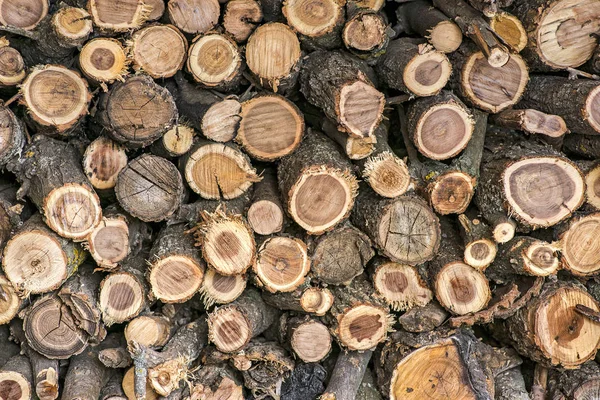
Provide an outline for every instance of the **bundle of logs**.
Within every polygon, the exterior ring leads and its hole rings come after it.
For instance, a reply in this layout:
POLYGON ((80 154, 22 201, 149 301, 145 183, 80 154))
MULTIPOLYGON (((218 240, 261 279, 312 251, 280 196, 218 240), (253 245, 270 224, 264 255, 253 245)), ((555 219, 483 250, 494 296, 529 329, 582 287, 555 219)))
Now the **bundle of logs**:
POLYGON ((0 0, 0 388, 2 400, 232 399, 323 400, 436 399, 517 400, 599 399, 600 393, 600 265, 600 0, 359 0, 0 0))

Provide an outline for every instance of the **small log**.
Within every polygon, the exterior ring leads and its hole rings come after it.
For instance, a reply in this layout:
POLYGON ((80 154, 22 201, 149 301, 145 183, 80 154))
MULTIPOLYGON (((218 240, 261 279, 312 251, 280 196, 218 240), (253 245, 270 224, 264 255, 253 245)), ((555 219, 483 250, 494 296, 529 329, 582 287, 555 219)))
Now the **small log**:
POLYGON ((370 274, 376 291, 394 311, 405 311, 417 307, 424 307, 432 300, 433 294, 415 267, 407 265, 391 262, 383 258, 377 258, 370 266, 370 274))
POLYGON ((244 400, 242 382, 237 376, 234 370, 226 366, 214 365, 206 365, 193 373, 192 380, 192 384, 190 390, 191 398, 196 399, 205 399, 209 400, 223 398, 230 400, 244 400))
POLYGON ((26 143, 26 130, 25 126, 8 107, 2 105, 0 108, 0 138, 1 142, 0 149, 0 164, 3 168, 12 159, 22 152, 22 150, 26 143))
POLYGON ((451 53, 458 49, 463 39, 462 32, 459 27, 440 11, 436 8, 432 7, 429 2, 422 0, 403 3, 396 11, 396 15, 403 29, 407 33, 416 33, 427 39, 430 44, 437 50, 444 53, 451 53))
POLYGON ((452 66, 444 53, 436 50, 422 39, 400 38, 390 42, 385 53, 380 58, 376 67, 377 73, 381 81, 389 88, 400 90, 414 96, 430 96, 438 94, 447 83, 452 72, 452 66))
POLYGON ((27 0, 24 2, 19 4, 9 3, 4 7, 0 13, 0 24, 4 26, 15 27, 27 31, 33 31, 47 15, 49 10, 49 2, 45 0, 27 0), (23 8, 28 11, 24 13, 23 8))
POLYGON ((494 385, 495 389, 495 400, 530 400, 531 398, 526 388, 524 379, 520 367, 516 367, 501 373, 496 376, 494 385))
POLYGON ((303 45, 309 49, 333 49, 341 46, 340 34, 345 20, 344 4, 333 0, 317 0, 316 2, 303 0, 292 0, 283 3, 282 12, 286 19, 288 24, 298 35, 303 45))
POLYGON ((252 199, 252 203, 248 209, 247 214, 248 223, 255 233, 261 235, 268 235, 280 232, 283 228, 285 215, 277 185, 277 179, 275 171, 270 169, 262 171, 261 175, 263 179, 254 185, 254 190, 252 199))
POLYGON ((79 67, 83 74, 91 81, 99 85, 104 85, 113 83, 116 81, 122 81, 128 72, 129 62, 125 49, 118 40, 110 38, 96 38, 87 42, 83 47, 79 55, 79 67))
MULTIPOLYGON (((135 368, 131 366, 124 374, 123 379, 121 385, 124 392, 128 400, 137 400, 140 398, 136 396, 134 385, 135 373, 135 368)), ((158 400, 159 396, 153 389, 148 379, 145 382, 144 392, 145 400, 158 400)))
POLYGON ((170 320, 161 315, 141 315, 131 320, 124 329, 124 336, 127 343, 134 342, 140 345, 152 348, 158 348, 163 346, 167 343, 171 336, 171 333, 173 326, 170 320))
POLYGON ((437 96, 419 99, 412 103, 407 112, 408 124, 408 129, 416 148, 425 156, 434 160, 445 160, 453 157, 460 153, 467 145, 471 138, 474 130, 475 122, 466 106, 454 95, 450 92, 445 92, 437 96))
POLYGON ((289 344, 289 348, 294 352, 299 359, 306 363, 320 362, 328 356, 331 350, 331 344, 332 340, 327 326, 315 319, 308 316, 296 317, 283 316, 280 321, 279 326, 282 343, 289 344))
POLYGON ((330 309, 334 301, 334 297, 330 290, 326 288, 312 287, 301 287, 292 292, 285 292, 273 293, 263 292, 263 298, 266 303, 281 310, 289 310, 304 313, 310 313, 319 316, 325 315, 330 309))
POLYGON ((218 0, 169 0, 167 7, 168 17, 172 24, 176 26, 182 31, 189 34, 194 35, 205 33, 211 30, 218 22, 220 14, 220 6, 218 0))
POLYGON ((13 320, 24 305, 23 300, 19 296, 12 283, 7 279, 5 275, 0 274, 0 325, 6 324, 13 320))
POLYGON ((102 348, 98 352, 97 358, 105 367, 114 369, 125 368, 131 366, 133 360, 132 360, 127 348, 126 340, 123 335, 118 335, 120 336, 108 344, 108 340, 102 343, 102 348))
POLYGON ((494 239, 496 242, 501 244, 510 241, 514 237, 516 230, 516 222, 501 212, 497 214, 493 214, 486 216, 486 220, 491 224, 494 239))
POLYGON ((4 272, 18 293, 25 296, 30 294, 45 293, 56 289, 74 273, 87 255, 80 245, 57 235, 46 226, 39 214, 35 214, 22 225, 14 236, 6 243, 2 262, 4 272))
POLYGON ((352 218, 353 224, 364 231, 385 256, 398 263, 416 265, 432 259, 438 250, 440 241, 440 231, 438 218, 422 198, 412 195, 406 195, 391 199, 383 199, 365 187, 358 195, 352 218))
POLYGON ((580 79, 576 80, 555 76, 548 76, 536 75, 531 77, 519 108, 533 108, 546 113, 558 115, 563 118, 569 130, 576 133, 590 135, 600 135, 600 86, 597 81, 580 79))
POLYGON ((310 234, 318 235, 332 229, 347 217, 352 209, 358 186, 356 178, 352 173, 352 166, 335 145, 327 138, 319 132, 309 131, 297 151, 282 160, 278 167, 278 176, 280 189, 288 212, 294 221, 310 234))
POLYGON ((150 148, 152 153, 167 159, 172 159, 180 157, 187 153, 191 149, 196 133, 193 128, 182 124, 176 124, 170 129, 160 138, 152 144, 150 148))
POLYGON ((185 179, 192 190, 205 199, 232 199, 241 195, 250 188, 252 184, 261 180, 252 166, 248 157, 233 144, 225 143, 215 143, 204 140, 198 140, 197 144, 180 161, 185 179))
POLYGON ((349 286, 343 287, 331 287, 335 299, 329 312, 324 318, 333 335, 345 349, 362 351, 370 349, 386 340, 388 331, 392 320, 384 301, 374 293, 373 285, 364 278, 355 278, 349 286))
POLYGON ((495 12, 490 18, 489 23, 491 30, 509 47, 516 52, 521 52, 527 46, 528 40, 528 35, 520 19, 519 19, 513 15, 506 12, 495 12))
POLYGON ((27 400, 35 397, 33 393, 33 379, 30 362, 29 362, 28 358, 22 355, 17 355, 8 360, 8 361, 0 370, 0 393, 2 393, 5 398, 13 400, 27 400))
POLYGON ((187 69, 191 74, 195 81, 206 87, 229 92, 234 91, 239 86, 243 64, 242 63, 242 57, 235 41, 225 35, 217 33, 209 33, 196 39, 190 47, 187 60, 187 69))
POLYGON ((241 105, 239 101, 235 99, 226 99, 221 101, 216 102, 209 107, 201 119, 201 129, 204 136, 210 140, 223 143, 233 140, 237 134, 237 132, 241 118, 240 113, 241 109, 241 105))
POLYGON ((254 0, 233 0, 226 3, 223 15, 223 26, 226 32, 232 36, 236 42, 241 43, 245 42, 263 18, 263 14, 260 3, 254 0))
POLYGON ((453 0, 449 1, 433 0, 433 5, 453 20, 460 28, 465 35, 474 41, 481 50, 491 68, 497 68, 505 66, 510 61, 510 54, 507 48, 498 39, 488 23, 478 11, 473 8, 464 0, 453 0))
POLYGON ((333 285, 338 285, 350 283, 353 278, 363 273, 367 265, 375 254, 371 246, 371 242, 368 236, 348 223, 316 239, 311 251, 312 255, 311 260, 312 264, 310 268, 314 277, 324 284, 333 285))
POLYGON ((215 344, 218 349, 223 352, 229 353, 238 351, 246 347, 250 340, 263 332, 275 321, 277 313, 275 309, 267 305, 262 299, 258 291, 250 289, 247 289, 244 293, 233 302, 227 305, 218 308, 209 314, 208 320, 209 332, 209 341, 215 344))
POLYGON ((598 259, 597 240, 600 230, 600 214, 596 213, 585 215, 580 215, 576 216, 570 220, 564 230, 559 234, 560 246, 560 258, 562 262, 562 268, 567 270, 573 274, 579 276, 586 276, 595 275, 600 268, 600 259, 598 259))
POLYGON ((114 370, 114 369, 109 372, 109 377, 102 389, 99 396, 98 400, 128 400, 122 387, 123 373, 121 370, 114 370))
POLYGON ((218 272, 211 268, 207 268, 202 285, 199 292, 201 296, 206 308, 208 308, 215 304, 226 304, 231 302, 238 298, 245 290, 247 282, 246 276, 242 274, 227 276, 219 274, 218 272))
POLYGON ((101 95, 98 104, 95 118, 111 138, 129 148, 137 148, 147 146, 159 138, 172 127, 178 116, 177 108, 172 96, 168 90, 158 85, 147 75, 138 74, 130 77, 124 81, 116 83, 108 92, 101 95))
POLYGON ((398 322, 405 331, 417 333, 424 332, 429 332, 439 327, 448 319, 449 315, 447 312, 437 301, 433 300, 426 305, 421 307, 414 307, 409 310, 398 318, 398 322))
POLYGON ((113 32, 124 32, 133 29, 139 28, 148 18, 151 8, 145 3, 134 0, 126 0, 118 5, 109 0, 89 0, 87 4, 87 11, 91 14, 94 25, 102 31, 113 32))
POLYGON ((161 19, 166 9, 164 0, 146 0, 145 3, 146 5, 151 7, 151 9, 148 16, 147 17, 147 21, 155 21, 161 19))
POLYGON ((94 188, 100 190, 113 189, 116 184, 118 175, 127 165, 128 160, 125 148, 107 137, 100 136, 88 145, 83 156, 82 165, 83 163, 83 171, 94 188))
POLYGON ((480 270, 484 270, 495 260, 498 249, 496 242, 493 237, 493 233, 491 229, 480 217, 476 212, 469 212, 466 214, 462 214, 458 216, 460 232, 465 246, 464 251, 464 262, 472 267, 480 270))
POLYGON ((342 33, 342 39, 347 49, 352 53, 360 58, 367 59, 372 59, 378 57, 385 52, 387 46, 390 41, 387 20, 384 15, 370 9, 359 9, 349 13, 348 18, 344 26, 342 33))
POLYGON ((338 129, 346 132, 351 136, 362 138, 372 136, 375 129, 382 119, 385 100, 383 94, 375 88, 372 82, 372 72, 365 63, 340 51, 333 51, 329 52, 319 51, 310 54, 303 63, 301 75, 301 91, 309 103, 322 109, 326 116, 338 124, 338 129), (360 108, 360 113, 355 111, 360 108))
POLYGON ((120 205, 133 216, 145 222, 158 222, 169 218, 182 203, 184 195, 184 188, 181 175, 174 164, 164 158, 146 153, 131 161, 127 165, 119 174, 115 188, 116 197, 120 205))
POLYGON ((187 233, 184 224, 165 226, 159 233, 150 252, 149 260, 150 264, 148 278, 152 296, 166 303, 181 303, 190 299, 200 289, 205 269, 205 264, 195 246, 194 239, 191 234, 187 233))
POLYGON ((550 370, 548 374, 548 398, 560 400, 570 399, 579 399, 592 398, 598 394, 600 382, 600 368, 597 362, 590 361, 583 364, 580 369, 572 370, 550 370))
POLYGON ((17 200, 18 187, 14 183, 0 180, 0 256, 8 240, 14 236, 17 229, 22 225, 23 221, 30 213, 25 204, 17 200))
POLYGON ((156 79, 172 77, 179 70, 183 68, 188 48, 186 37, 174 26, 170 25, 153 25, 136 31, 132 36, 128 45, 131 55, 133 68, 137 71, 143 71, 152 77, 156 79))
POLYGON ((182 205, 171 218, 167 221, 167 225, 176 224, 185 222, 189 225, 194 225, 203 222, 203 213, 214 213, 218 210, 226 211, 228 214, 237 215, 247 215, 247 210, 250 208, 253 191, 249 189, 240 196, 230 200, 210 200, 200 199, 192 203, 182 205))
POLYGON ((325 391, 320 398, 324 400, 353 400, 355 399, 369 362, 372 356, 373 352, 369 350, 362 352, 354 351, 341 353, 338 357, 327 387, 325 391))
POLYGON ((240 115, 241 119, 235 140, 252 157, 261 161, 274 161, 295 151, 299 146, 303 136, 305 127, 303 115, 295 105, 284 97, 272 94, 258 96, 242 103, 240 115))
POLYGON ((258 79, 260 85, 276 92, 285 92, 294 86, 297 80, 301 57, 300 43, 295 33, 286 25, 276 22, 270 22, 257 28, 248 39, 245 55, 248 68, 258 79), (274 47, 280 48, 278 52, 271 52, 274 47), (267 53, 270 57, 264 57, 267 53))
POLYGON ((530 134, 537 134, 555 138, 561 137, 568 132, 566 124, 561 116, 548 114, 532 109, 523 109, 521 110, 505 110, 491 117, 491 123, 505 128, 520 130, 530 134))
POLYGON ((283 236, 272 236, 263 242, 257 252, 256 258, 253 264, 253 269, 256 285, 262 289, 271 292, 290 292, 294 290, 304 283, 305 277, 308 273, 311 267, 311 262, 306 244, 301 240, 296 238, 283 236))
POLYGON ((497 316, 506 312, 511 309, 521 294, 519 287, 515 284, 510 283, 500 286, 496 286, 492 292, 492 297, 487 305, 485 309, 476 312, 450 318, 448 321, 451 327, 471 326, 479 324, 488 324, 494 321, 497 316))
POLYGON ((0 86, 5 87, 11 87, 20 84, 26 76, 25 63, 21 54, 18 50, 10 46, 9 41, 3 37, 0 40, 0 86))

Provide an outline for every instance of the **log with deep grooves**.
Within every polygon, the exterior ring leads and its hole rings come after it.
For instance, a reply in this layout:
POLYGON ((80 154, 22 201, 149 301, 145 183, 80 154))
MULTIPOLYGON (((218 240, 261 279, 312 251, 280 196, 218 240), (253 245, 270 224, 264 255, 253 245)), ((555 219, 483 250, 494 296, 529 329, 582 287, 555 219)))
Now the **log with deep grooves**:
POLYGON ((533 108, 546 113, 555 114, 563 118, 567 127, 571 132, 588 135, 595 135, 600 134, 600 86, 597 81, 580 79, 576 80, 555 76, 548 76, 536 75, 531 77, 522 100, 519 104, 519 108, 533 108))
POLYGON ((240 122, 235 139, 251 157, 264 161, 273 161, 291 153, 299 146, 303 136, 305 127, 303 115, 293 103, 282 96, 274 95, 262 95, 241 103, 240 122))
POLYGON ((276 174, 274 170, 264 170, 261 174, 263 179, 254 185, 254 191, 251 204, 247 211, 247 219, 250 226, 255 233, 261 235, 268 235, 282 231, 285 216, 284 211, 278 190, 276 174))
POLYGON ((490 26, 493 32, 498 36, 515 52, 521 52, 526 46, 528 42, 528 37, 524 27, 520 20, 513 15, 506 12, 498 12, 490 17, 490 26))
POLYGON ((243 64, 242 63, 242 58, 237 45, 232 39, 225 35, 217 33, 209 33, 196 39, 189 49, 187 63, 187 69, 191 74, 195 81, 204 86, 210 88, 223 91, 234 92, 240 82, 243 64))
POLYGON ((74 273, 85 258, 86 254, 80 245, 57 235, 44 224, 40 215, 35 214, 21 226, 14 236, 7 242, 2 259, 4 273, 19 293, 26 294, 44 293, 56 289, 70 276, 74 273))
POLYGON ((0 85, 5 87, 8 86, 14 86, 22 82, 25 77, 26 77, 25 64, 19 51, 9 45, 9 41, 4 38, 0 38, 0 85))
POLYGON ((228 276, 222 275, 213 269, 211 268, 207 268, 202 285, 199 292, 206 307, 208 308, 215 304, 226 304, 231 302, 238 298, 244 291, 247 283, 246 276, 241 274, 228 276))
POLYGON ((462 238, 465 245, 464 252, 464 259, 465 263, 479 270, 483 270, 489 266, 495 259, 498 249, 496 242, 493 237, 493 233, 491 229, 473 209, 472 211, 459 215, 459 226, 462 238))
POLYGON ((571 219, 567 224, 567 228, 560 236, 560 252, 562 263, 562 268, 569 270, 574 275, 584 276, 595 275, 600 268, 600 260, 598 257, 598 239, 600 232, 600 214, 596 213, 586 215, 578 216, 571 219))
POLYGON ((218 0, 169 0, 167 7, 169 20, 183 32, 194 35, 204 33, 212 29, 218 23, 220 12, 220 6, 218 0))
POLYGON ((420 0, 418 1, 413 1, 403 4, 397 9, 396 14, 398 19, 407 33, 417 33, 428 40, 438 51, 445 53, 450 53, 458 49, 463 40, 463 36, 459 27, 440 11, 430 5, 427 1, 420 0))
POLYGON ((491 117, 491 123, 505 128, 521 130, 531 134, 537 134, 547 136, 553 138, 557 138, 561 137, 568 132, 567 126, 563 118, 557 115, 548 114, 532 109, 511 110, 503 111, 491 117))
POLYGON ((143 71, 155 79, 162 78, 167 78, 172 76, 183 67, 186 57, 188 46, 186 38, 175 26, 169 25, 152 25, 139 30, 133 34, 129 43, 129 48, 133 63, 133 68, 137 71, 143 71))
POLYGON ((253 271, 256 276, 256 285, 269 292, 291 292, 300 286, 303 282, 311 267, 311 263, 306 244, 299 239, 285 236, 273 236, 264 241, 258 250, 253 266, 253 271))
POLYGON ((95 189, 102 190, 114 188, 116 184, 118 175, 122 169, 126 167, 128 160, 125 150, 121 145, 106 137, 100 136, 89 144, 86 149, 82 159, 83 170, 89 181, 95 189))
POLYGON ((438 251, 440 240, 440 233, 439 220, 432 210, 422 198, 412 195, 406 195, 391 199, 381 199, 374 192, 366 188, 361 188, 352 217, 353 223, 367 234, 381 251, 393 261, 412 265, 416 265, 432 259, 438 251))
POLYGON ((88 12, 91 14, 94 25, 102 31, 115 32, 124 32, 129 30, 138 28, 145 23, 148 18, 151 9, 146 3, 135 0, 125 0, 117 4, 110 0, 88 0, 87 5, 88 12))
POLYGON ((19 154, 25 145, 26 139, 25 126, 21 120, 6 106, 0 106, 0 165, 5 166, 11 159, 19 154))
MULTIPOLYGON (((123 374, 122 370, 114 370, 109 371, 109 377, 107 381, 103 387, 100 393, 99 400, 128 400, 123 390, 122 386, 123 374)), ((45 398, 40 400, 46 400, 45 398)))
POLYGON ((145 153, 133 160, 119 173, 115 189, 116 196, 120 205, 133 216, 145 222, 158 222, 169 218, 181 205, 184 195, 184 188, 181 176, 174 164, 164 158, 145 153))
POLYGON ((526 388, 524 379, 520 367, 515 367, 499 374, 495 378, 494 382, 495 392, 495 400, 530 400, 531 398, 526 388))
POLYGON ((245 42, 263 18, 263 13, 261 9, 261 3, 254 0, 233 0, 227 2, 223 14, 223 26, 228 33, 239 43, 245 42))
POLYGON ((332 141, 320 132, 310 130, 306 135, 300 146, 295 152, 281 160, 278 167, 279 186, 283 197, 285 206, 292 219, 310 234, 321 234, 332 229, 349 215, 352 209, 358 186, 356 178, 352 173, 352 166, 332 141))
POLYGON ((118 40, 109 38, 96 38, 87 42, 83 47, 79 55, 79 67, 83 74, 90 80, 98 84, 109 84, 117 81, 121 81, 128 72, 129 62, 124 48, 118 40))
POLYGON ((4 398, 12 400, 26 400, 34 398, 33 377, 30 363, 28 358, 23 355, 17 355, 8 360, 8 361, 0 370, 0 392, 4 398))
POLYGON ((369 67, 363 62, 341 51, 317 51, 310 54, 304 61, 301 73, 301 91, 309 102, 313 105, 321 108, 328 118, 336 122, 341 130, 346 132, 351 136, 360 138, 372 136, 375 129, 382 119, 384 100, 383 94, 374 87, 372 80, 373 74, 369 67))
POLYGON ((348 19, 342 32, 342 37, 344 44, 349 51, 361 58, 369 59, 380 56, 385 50, 389 42, 388 28, 386 19, 382 14, 369 9, 357 10, 353 13, 349 12, 348 19))
POLYGON ((98 109, 96 113, 96 119, 112 138, 128 147, 133 148, 145 147, 155 141, 173 126, 178 115, 177 109, 172 96, 166 89, 158 85, 147 75, 138 74, 112 86, 109 92, 102 94, 98 104, 98 109))
POLYGON ((267 305, 262 299, 258 291, 251 289, 247 289, 244 293, 233 302, 227 305, 219 307, 209 315, 208 321, 209 329, 209 339, 221 352, 235 352, 244 348, 252 338, 257 336, 263 332, 276 320, 277 310, 267 305))
POLYGON ((33 31, 43 19, 47 16, 49 9, 49 2, 46 0, 27 0, 20 2, 14 2, 7 0, 3 0, 0 4, 0 25, 18 28, 27 31, 33 31))
POLYGON ((200 289, 205 269, 205 262, 201 259, 199 250, 194 245, 193 236, 187 232, 184 224, 165 226, 159 233, 150 252, 149 260, 150 264, 148 278, 151 288, 152 296, 166 303, 181 303, 187 301, 200 289))
POLYGON ((354 351, 339 354, 337 360, 327 387, 321 398, 324 400, 351 400, 355 399, 369 362, 372 356, 373 352, 370 350, 363 352, 354 351))
POLYGON ((292 317, 286 316, 281 318, 279 325, 282 343, 289 343, 289 346, 294 352, 298 358, 307 363, 318 362, 326 358, 331 350, 331 336, 329 332, 328 327, 321 322, 308 316, 298 317, 292 317))
POLYGON ((180 124, 176 124, 171 128, 165 134, 151 145, 150 149, 153 154, 170 159, 176 158, 184 155, 190 150, 193 144, 194 138, 197 135, 194 129, 186 125, 180 124))
POLYGON ((298 33, 303 44, 309 48, 317 48, 330 49, 340 47, 341 43, 340 38, 340 33, 345 19, 344 4, 334 0, 291 0, 283 3, 282 12, 286 19, 288 24, 294 31, 298 33))

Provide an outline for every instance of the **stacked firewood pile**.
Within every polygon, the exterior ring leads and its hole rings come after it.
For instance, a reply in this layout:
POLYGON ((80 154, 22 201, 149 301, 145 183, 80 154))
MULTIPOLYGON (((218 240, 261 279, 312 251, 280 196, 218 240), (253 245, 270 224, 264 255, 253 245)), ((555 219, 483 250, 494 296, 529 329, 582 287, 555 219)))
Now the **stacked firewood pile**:
POLYGON ((597 399, 600 392, 600 365, 594 360, 600 343, 600 160, 600 0, 579 0, 383 0, 0 0, 0 240, 0 396, 3 400, 232 399, 499 399, 597 399))

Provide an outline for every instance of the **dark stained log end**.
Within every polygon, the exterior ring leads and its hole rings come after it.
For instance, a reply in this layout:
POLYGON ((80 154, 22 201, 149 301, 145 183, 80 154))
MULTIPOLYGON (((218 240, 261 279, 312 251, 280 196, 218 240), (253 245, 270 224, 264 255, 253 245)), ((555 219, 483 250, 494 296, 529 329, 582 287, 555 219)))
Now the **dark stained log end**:
POLYGON ((82 73, 89 79, 98 83, 112 83, 118 80, 122 80, 127 73, 129 62, 125 50, 118 40, 109 38, 97 38, 89 41, 84 45, 79 55, 79 63, 82 73))
POLYGON ((252 328, 247 316, 240 310, 232 307, 224 306, 209 314, 208 322, 209 326, 209 339, 221 352, 235 352, 247 345, 252 337, 252 328))
POLYGON ((220 274, 212 268, 207 268, 200 290, 200 294, 206 307, 210 307, 215 304, 226 304, 231 302, 238 298, 246 288, 247 281, 245 276, 241 274, 228 276, 222 275, 220 274))
POLYGON ((415 267, 391 262, 385 262, 377 266, 373 274, 373 285, 375 289, 385 300, 390 306, 390 308, 396 311, 403 311, 411 309, 415 307, 422 307, 428 304, 433 298, 433 294, 419 275, 415 267))
POLYGON ((103 320, 107 326, 117 323, 125 322, 140 313, 146 304, 145 297, 144 283, 139 281, 137 277, 132 274, 125 272, 117 272, 109 275, 103 280, 100 286, 99 297, 99 305, 103 316, 103 320))
POLYGON ((355 350, 364 351, 372 348, 386 339, 389 328, 392 321, 386 309, 372 304, 359 304, 349 308, 342 314, 338 316, 338 325, 336 331, 336 335, 341 344, 351 350, 355 350))
POLYGON ((487 238, 482 238, 469 243, 465 246, 464 255, 464 259, 465 263, 479 270, 483 270, 493 262, 497 253, 497 245, 495 241, 487 238))
POLYGON ((418 54, 407 63, 403 72, 403 80, 408 90, 418 96, 430 96, 439 93, 447 83, 452 72, 452 67, 450 62, 444 53, 435 50, 429 45, 419 45, 418 49, 418 54))
POLYGON ((488 281, 483 273, 462 262, 459 261, 446 264, 438 273, 435 279, 434 284, 435 295, 440 304, 455 315, 462 315, 479 311, 486 307, 491 298, 491 292, 488 281))

